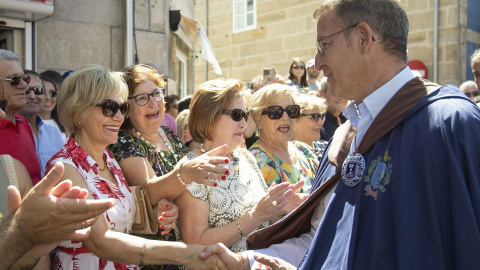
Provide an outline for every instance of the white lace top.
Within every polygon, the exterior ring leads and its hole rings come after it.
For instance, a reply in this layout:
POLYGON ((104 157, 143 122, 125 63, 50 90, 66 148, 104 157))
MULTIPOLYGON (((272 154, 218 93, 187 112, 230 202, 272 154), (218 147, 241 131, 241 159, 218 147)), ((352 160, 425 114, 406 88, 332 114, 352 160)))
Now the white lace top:
MULTIPOLYGON (((210 187, 193 182, 186 188, 192 195, 209 203, 210 207, 208 221, 210 228, 225 225, 235 221, 238 218, 242 216, 253 208, 262 197, 266 194, 267 186, 259 169, 255 159, 252 154, 245 149, 241 148, 236 148, 236 153, 239 158, 239 171, 231 170, 231 173, 225 181, 217 181, 218 187, 210 187)), ((229 248, 234 252, 246 250, 246 236, 229 248)), ((191 152, 183 159, 191 160, 198 156, 191 152)), ((265 222, 258 228, 254 232, 269 225, 269 222, 265 222)))

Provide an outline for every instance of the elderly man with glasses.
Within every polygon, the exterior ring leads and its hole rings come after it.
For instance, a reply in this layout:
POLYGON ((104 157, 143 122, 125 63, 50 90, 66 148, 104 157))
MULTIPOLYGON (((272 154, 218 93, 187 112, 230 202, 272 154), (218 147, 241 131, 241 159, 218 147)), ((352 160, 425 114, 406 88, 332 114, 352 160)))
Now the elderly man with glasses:
POLYGON ((30 81, 25 91, 26 105, 17 112, 28 121, 32 130, 34 140, 35 140, 36 153, 39 159, 41 168, 41 175, 44 176, 46 163, 57 151, 61 149, 64 144, 60 131, 56 128, 45 123, 39 114, 44 105, 46 97, 46 92, 44 83, 36 72, 29 70, 24 70, 25 75, 30 76, 30 81))
POLYGON ((21 57, 14 53, 0 48, 0 99, 6 99, 7 103, 5 119, 0 120, 0 154, 8 154, 17 159, 25 165, 34 185, 41 180, 41 169, 39 160, 36 154, 34 137, 28 121, 17 113, 21 109, 26 105, 25 91, 31 79, 29 75, 25 75, 20 65, 20 61, 21 57))

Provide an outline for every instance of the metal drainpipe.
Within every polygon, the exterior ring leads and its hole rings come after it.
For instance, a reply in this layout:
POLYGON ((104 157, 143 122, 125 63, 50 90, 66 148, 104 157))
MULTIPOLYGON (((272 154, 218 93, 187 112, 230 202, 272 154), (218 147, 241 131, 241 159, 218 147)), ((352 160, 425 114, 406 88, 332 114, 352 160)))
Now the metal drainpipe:
POLYGON ((434 63, 433 72, 433 82, 438 83, 438 25, 439 17, 438 19, 439 5, 439 0, 435 0, 434 3, 434 35, 433 40, 434 38, 433 58, 434 63))
POLYGON ((462 39, 463 27, 461 24, 461 12, 463 9, 460 4, 460 0, 458 0, 458 9, 457 7, 458 12, 457 17, 458 15, 458 51, 457 55, 458 59, 458 76, 457 85, 460 85, 463 80, 464 82, 464 79, 462 75, 462 51, 463 53, 462 46, 462 39))
POLYGON ((133 0, 126 0, 124 8, 125 8, 125 14, 124 37, 124 59, 125 65, 123 66, 129 66, 133 65, 134 61, 133 60, 133 0))
MULTIPOLYGON (((205 0, 205 33, 207 36, 208 38, 208 0, 205 0)), ((208 81, 208 62, 205 58, 205 81, 208 81)))

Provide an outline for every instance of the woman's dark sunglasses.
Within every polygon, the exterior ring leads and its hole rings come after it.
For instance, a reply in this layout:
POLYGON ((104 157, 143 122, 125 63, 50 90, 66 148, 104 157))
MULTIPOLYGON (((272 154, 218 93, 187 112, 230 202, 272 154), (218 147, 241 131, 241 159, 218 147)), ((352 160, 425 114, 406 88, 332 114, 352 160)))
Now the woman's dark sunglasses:
POLYGON ((51 98, 56 98, 58 95, 58 91, 56 90, 51 90, 48 92, 46 92, 50 94, 46 94, 51 98))
POLYGON ((313 121, 316 122, 318 122, 321 118, 323 121, 323 119, 325 115, 326 114, 322 114, 316 113, 306 114, 302 113, 302 114, 299 115, 302 116, 311 116, 313 121))
POLYGON ((106 99, 101 103, 94 105, 97 107, 101 107, 103 115, 107 117, 112 117, 116 115, 118 111, 119 109, 121 113, 124 117, 128 113, 129 107, 128 102, 123 102, 122 104, 118 104, 116 101, 110 99, 106 99))
POLYGON ((8 103, 6 99, 2 99, 1 101, 0 99, 0 109, 4 111, 5 113, 6 111, 7 103, 8 103))
POLYGON ((303 66, 292 66, 293 69, 298 69, 305 70, 305 66, 301 65, 303 66))
POLYGON ((43 87, 38 86, 34 87, 27 87, 25 90, 25 95, 27 95, 32 91, 33 91, 35 95, 43 95, 45 92, 45 88, 43 87))
POLYGON ((25 81, 27 84, 31 81, 31 77, 28 75, 15 75, 10 78, 2 78, 2 80, 9 81, 10 81, 11 86, 15 87, 20 84, 21 80, 25 81))
POLYGON ((244 111, 240 109, 234 109, 232 110, 224 110, 223 109, 222 114, 226 114, 231 116, 231 117, 234 121, 238 122, 242 120, 242 118, 245 118, 245 121, 248 121, 249 113, 244 111))
POLYGON ((300 106, 298 105, 288 105, 285 109, 280 106, 276 105, 268 106, 267 110, 262 111, 262 115, 263 115, 267 114, 269 118, 273 120, 280 119, 283 115, 284 112, 286 112, 289 118, 293 119, 301 117, 300 116, 300 106))
POLYGON ((159 89, 155 89, 152 93, 148 94, 146 93, 138 94, 134 96, 129 97, 128 99, 134 99, 136 103, 140 106, 144 106, 144 105, 148 104, 150 96, 156 101, 156 102, 161 101, 164 99, 164 95, 165 89, 163 88, 157 88, 159 89))

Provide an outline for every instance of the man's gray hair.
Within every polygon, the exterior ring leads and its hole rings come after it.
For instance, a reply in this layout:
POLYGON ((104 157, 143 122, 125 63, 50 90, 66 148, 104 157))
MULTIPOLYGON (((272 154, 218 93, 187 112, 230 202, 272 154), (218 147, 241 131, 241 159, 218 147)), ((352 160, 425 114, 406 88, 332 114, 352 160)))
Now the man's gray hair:
POLYGON ((471 65, 472 64, 480 60, 480 49, 479 49, 475 50, 475 51, 470 58, 471 65))
POLYGON ((4 59, 9 60, 13 60, 20 61, 21 59, 22 58, 18 55, 10 51, 4 49, 0 49, 0 60, 4 59))
MULTIPOLYGON (((396 0, 327 0, 313 14, 314 19, 318 20, 321 15, 326 11, 335 9, 336 15, 336 22, 342 29, 360 22, 366 22, 373 30, 377 35, 383 51, 401 59, 406 62, 407 58, 407 44, 409 28, 409 21, 406 13, 396 0)), ((347 37, 350 32, 346 33, 347 37)))

